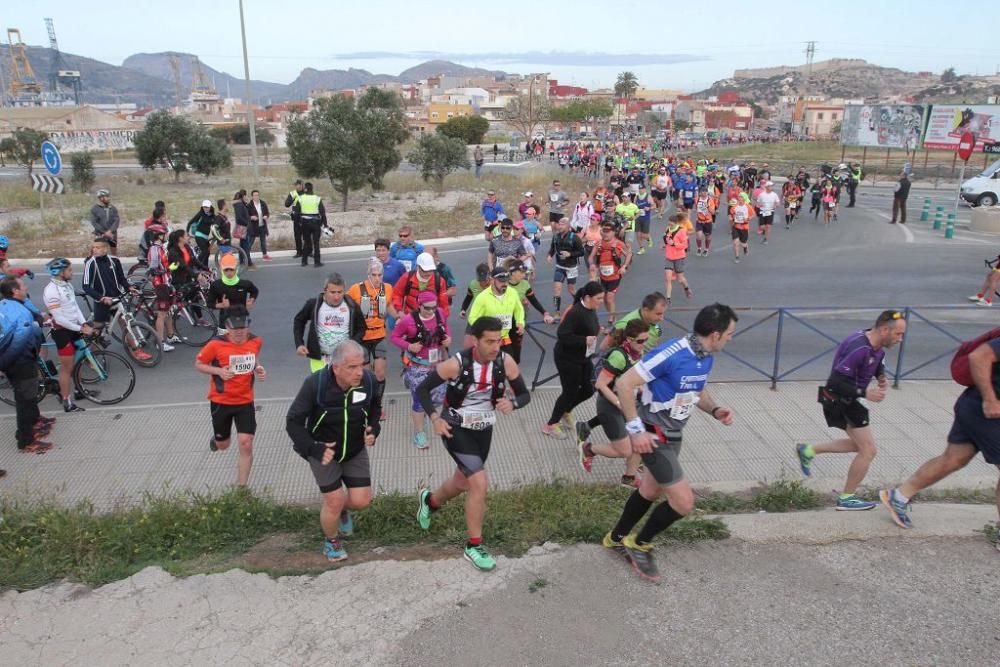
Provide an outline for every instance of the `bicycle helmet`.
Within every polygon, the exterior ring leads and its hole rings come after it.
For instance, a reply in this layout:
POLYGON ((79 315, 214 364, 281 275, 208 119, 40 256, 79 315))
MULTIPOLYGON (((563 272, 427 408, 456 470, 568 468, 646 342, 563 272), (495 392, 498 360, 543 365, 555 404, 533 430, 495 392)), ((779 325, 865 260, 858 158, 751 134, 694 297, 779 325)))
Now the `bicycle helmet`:
POLYGON ((99 189, 96 194, 97 197, 106 197, 110 196, 110 191, 106 189, 99 189))
POLYGON ((9 247, 9 238, 5 235, 0 235, 0 250, 6 251, 9 247))
POLYGON ((46 268, 49 274, 53 277, 58 277, 61 272, 72 264, 67 258, 57 257, 46 264, 46 268))
POLYGON ((164 234, 168 233, 166 227, 160 224, 155 223, 150 225, 147 229, 147 231, 154 233, 164 234))

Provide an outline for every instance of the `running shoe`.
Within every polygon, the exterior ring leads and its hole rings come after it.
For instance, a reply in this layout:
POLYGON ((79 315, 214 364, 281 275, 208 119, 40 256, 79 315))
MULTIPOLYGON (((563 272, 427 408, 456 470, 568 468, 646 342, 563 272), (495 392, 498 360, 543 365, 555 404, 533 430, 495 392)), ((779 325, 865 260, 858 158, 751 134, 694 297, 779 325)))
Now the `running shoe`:
POLYGON ((349 511, 345 510, 340 514, 338 529, 339 527, 339 534, 344 537, 352 536, 354 528, 353 519, 349 511))
POLYGON ((473 566, 482 571, 492 571, 496 566, 496 560, 486 549, 482 544, 473 546, 468 545, 465 547, 464 554, 465 559, 471 562, 473 566))
POLYGON ((134 349, 131 354, 134 359, 138 361, 147 361, 152 359, 152 355, 140 349, 134 349))
POLYGON ((560 424, 563 431, 567 436, 575 430, 575 416, 572 411, 563 414, 560 420, 560 424))
POLYGON ((688 299, 694 298, 693 297, 693 290, 690 289, 690 287, 684 287, 685 294, 688 299))
POLYGON ((425 431, 420 431, 415 433, 412 441, 415 448, 422 449, 426 449, 428 446, 428 440, 425 431))
POLYGON ((602 546, 629 562, 630 560, 628 554, 622 542, 613 540, 610 531, 602 538, 602 546))
POLYGON ((427 500, 432 493, 427 489, 422 489, 418 495, 418 501, 419 505, 417 515, 418 523, 421 529, 426 530, 430 529, 432 512, 427 500))
POLYGON ((979 300, 975 302, 975 305, 987 307, 991 307, 992 306, 992 302, 984 299, 979 299, 979 300))
POLYGON ((798 443, 796 446, 796 453, 802 473, 806 476, 811 476, 811 466, 814 459, 814 455, 811 456, 806 453, 807 444, 803 443, 798 443))
POLYGON ((888 490, 883 489, 879 491, 879 496, 882 503, 890 512, 892 521, 902 528, 912 528, 912 522, 908 513, 910 506, 908 502, 903 502, 900 498, 897 490, 895 488, 888 490))
POLYGON ((749 254, 749 244, 743 246, 743 255, 745 256, 749 254))
POLYGON ((733 261, 735 264, 739 264, 740 262, 740 261, 739 257, 735 257, 733 261))
POLYGON ((545 423, 540 430, 546 435, 553 438, 563 440, 561 439, 566 439, 566 435, 559 423, 551 424, 545 423))
POLYGON ((162 350, 165 352, 171 352, 175 350, 174 346, 165 341, 162 344, 162 350))
POLYGON ((591 429, 586 421, 577 421, 575 425, 575 430, 578 442, 583 442, 588 440, 591 433, 591 429))
POLYGON ((764 238, 762 242, 763 245, 767 245, 768 243, 768 239, 766 238, 764 238))
POLYGON ((982 300, 983 296, 978 294, 970 296, 968 296, 967 299, 972 302, 976 302, 982 300))
POLYGON ((170 336, 165 339, 164 343, 174 344, 178 344, 182 342, 182 338, 175 334, 170 336))
POLYGON ((381 411, 380 417, 380 421, 386 421, 387 419, 387 411, 383 408, 381 411))
POLYGON ((68 413, 77 412, 81 412, 85 411, 85 409, 76 405, 76 404, 68 400, 63 402, 63 406, 64 412, 68 413))
POLYGON ((623 538, 622 545, 626 552, 631 562, 634 569, 639 576, 649 581, 656 583, 660 581, 660 575, 654 559, 652 545, 639 545, 635 543, 633 536, 629 535, 623 538))
POLYGON ((648 248, 652 248, 653 246, 653 242, 651 238, 650 237, 647 241, 646 247, 648 248))
POLYGON ((346 560, 348 555, 341 541, 337 538, 327 538, 324 542, 323 552, 329 562, 338 562, 346 560))
POLYGON ((272 261, 272 257, 268 254, 264 254, 266 255, 263 255, 262 260, 268 262, 272 261))
POLYGON ((643 246, 639 248, 637 252, 638 255, 642 255, 646 253, 647 248, 644 246, 643 246))
POLYGON ((846 497, 839 497, 835 509, 839 511, 862 511, 869 510, 875 507, 876 503, 864 500, 852 494, 846 497))
POLYGON ((588 453, 589 443, 585 441, 578 441, 577 445, 578 455, 578 460, 581 467, 586 473, 591 473, 594 456, 592 453, 588 453))
POLYGON ((630 490, 637 489, 640 485, 640 479, 638 475, 634 476, 630 475, 626 475, 622 474, 619 485, 630 490))
POLYGON ((218 451, 218 447, 217 442, 214 436, 214 435, 209 438, 211 439, 210 440, 209 445, 210 451, 214 452, 218 451))
POLYGON ((37 439, 31 443, 19 449, 22 453, 42 454, 52 449, 53 445, 54 444, 37 439))
POLYGON ((56 417, 50 417, 40 416, 36 422, 36 423, 53 424, 56 422, 56 417))

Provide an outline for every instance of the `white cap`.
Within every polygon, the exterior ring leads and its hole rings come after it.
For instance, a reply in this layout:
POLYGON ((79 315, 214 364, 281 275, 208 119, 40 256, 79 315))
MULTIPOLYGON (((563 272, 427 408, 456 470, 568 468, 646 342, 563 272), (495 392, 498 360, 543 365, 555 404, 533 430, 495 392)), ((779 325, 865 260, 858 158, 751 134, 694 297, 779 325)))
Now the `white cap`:
POLYGON ((202 201, 201 206, 204 207, 212 207, 212 205, 213 205, 211 201, 207 199, 206 199, 202 201))
POLYGON ((775 182, 768 180, 770 181, 766 181, 764 184, 765 187, 773 187, 774 183, 775 182))
POLYGON ((423 252, 417 258, 416 263, 419 268, 425 271, 436 271, 436 264, 433 257, 429 253, 423 252))
POLYGON ((528 197, 532 197, 534 192, 528 191, 526 192, 525 192, 523 196, 528 197))

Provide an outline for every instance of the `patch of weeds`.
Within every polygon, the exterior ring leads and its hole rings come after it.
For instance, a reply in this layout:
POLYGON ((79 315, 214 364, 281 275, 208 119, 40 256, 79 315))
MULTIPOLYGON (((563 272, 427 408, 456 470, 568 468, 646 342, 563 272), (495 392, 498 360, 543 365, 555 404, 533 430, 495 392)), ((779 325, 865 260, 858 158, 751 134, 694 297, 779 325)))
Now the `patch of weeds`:
POLYGON ((754 509, 763 510, 767 512, 786 512, 794 510, 809 509, 817 507, 822 503, 822 495, 806 487, 800 481, 786 480, 779 480, 771 483, 765 484, 754 490, 752 498, 752 505, 754 509))
POLYGON ((528 589, 529 593, 533 594, 543 589, 549 585, 548 579, 543 578, 537 578, 529 584, 528 589))

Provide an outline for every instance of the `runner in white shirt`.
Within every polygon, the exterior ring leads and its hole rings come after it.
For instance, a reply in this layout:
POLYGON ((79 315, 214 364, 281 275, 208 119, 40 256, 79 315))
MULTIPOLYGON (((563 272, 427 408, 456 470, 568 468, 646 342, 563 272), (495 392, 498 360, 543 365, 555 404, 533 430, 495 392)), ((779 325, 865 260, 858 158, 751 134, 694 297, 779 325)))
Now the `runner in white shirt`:
POLYGON ((346 295, 345 281, 339 273, 332 273, 327 279, 323 293, 317 298, 308 299, 293 319, 293 337, 296 347, 296 353, 309 359, 311 373, 321 369, 327 365, 334 348, 344 339, 350 338, 361 344, 366 328, 366 321, 360 307, 351 297, 346 295))
POLYGON ((671 180, 665 167, 660 167, 656 176, 653 180, 651 193, 654 201, 654 206, 657 212, 657 217, 662 218, 666 209, 666 199, 671 189, 671 180))
POLYGON ((758 196, 756 204, 760 213, 759 222, 759 228, 763 235, 763 244, 768 244, 769 235, 773 222, 774 213, 780 206, 780 198, 778 194, 773 191, 773 181, 766 181, 764 184, 764 191, 758 196))

